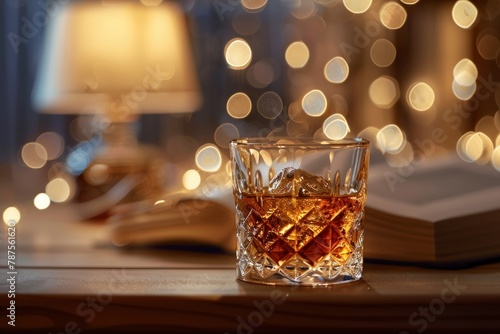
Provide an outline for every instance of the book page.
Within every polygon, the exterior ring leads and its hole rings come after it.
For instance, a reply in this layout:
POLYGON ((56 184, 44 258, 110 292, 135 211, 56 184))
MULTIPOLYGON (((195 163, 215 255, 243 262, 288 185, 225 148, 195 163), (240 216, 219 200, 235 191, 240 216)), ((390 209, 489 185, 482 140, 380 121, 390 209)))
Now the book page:
POLYGON ((406 169, 391 168, 387 166, 376 166, 370 172, 367 205, 375 209, 397 215, 429 221, 435 221, 455 217, 463 216, 496 209, 500 209, 500 172, 495 171, 491 166, 480 166, 463 162, 456 158, 450 157, 430 162, 426 162, 425 166, 406 169))
POLYGON ((401 200, 413 205, 424 205, 437 200, 444 200, 451 197, 465 195, 495 187, 496 186, 492 181, 491 176, 480 174, 476 171, 468 171, 451 165, 448 169, 440 169, 413 174, 403 182, 391 188, 385 178, 376 180, 370 185, 373 192, 378 196, 382 196, 392 200, 401 200))

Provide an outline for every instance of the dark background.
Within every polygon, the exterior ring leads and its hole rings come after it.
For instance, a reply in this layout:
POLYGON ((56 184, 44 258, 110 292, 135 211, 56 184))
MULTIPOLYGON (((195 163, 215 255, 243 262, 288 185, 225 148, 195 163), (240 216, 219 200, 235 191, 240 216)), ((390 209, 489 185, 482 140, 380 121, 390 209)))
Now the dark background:
MULTIPOLYGON (((421 0, 414 5, 403 5, 409 16, 403 27, 397 30, 381 29, 380 36, 392 40, 397 49, 397 58, 391 66, 381 69, 369 63, 369 48, 360 48, 360 52, 352 55, 349 77, 344 83, 336 85, 326 83, 320 72, 325 60, 342 53, 340 42, 353 43, 356 37, 355 27, 366 27, 366 23, 375 20, 369 12, 359 15, 350 14, 340 1, 311 1, 316 13, 305 18, 296 18, 297 2, 290 0, 271 0, 259 13, 247 13, 236 0, 198 0, 194 1, 179 1, 185 10, 189 25, 204 102, 201 109, 191 115, 142 115, 138 124, 138 135, 142 142, 157 145, 169 160, 187 167, 191 166, 194 153, 201 144, 214 141, 213 133, 219 125, 229 122, 237 126, 240 136, 254 136, 277 128, 280 134, 287 135, 285 126, 289 118, 287 114, 288 107, 309 89, 318 88, 330 94, 341 94, 345 99, 349 110, 337 110, 334 104, 326 113, 343 112, 351 127, 350 135, 354 136, 368 126, 381 127, 390 123, 397 124, 404 132, 409 142, 429 138, 431 129, 442 126, 442 115, 447 109, 466 103, 455 98, 448 85, 442 84, 443 80, 452 81, 452 75, 443 79, 443 69, 453 69, 454 62, 446 63, 446 53, 463 53, 477 65, 480 76, 500 82, 499 51, 495 60, 484 60, 476 49, 477 38, 486 28, 498 37, 500 26, 500 0, 472 1, 479 10, 478 19, 471 29, 452 28, 451 9, 455 1, 421 0), (237 71, 229 69, 224 58, 224 45, 234 37, 242 37, 251 45, 253 53, 252 63, 265 58, 274 68, 274 77, 270 85, 256 89, 247 81, 246 70, 237 71), (404 96, 411 79, 423 75, 435 82, 436 101, 430 118, 410 110, 404 96), (367 93, 370 82, 379 75, 390 75, 400 83, 400 97, 392 108, 382 110, 371 103, 367 93), (255 109, 257 99, 266 91, 274 91, 283 99, 284 111, 277 120, 271 121, 261 116, 255 109), (308 45, 311 55, 308 65, 302 70, 290 70, 283 57, 287 46, 295 40, 302 40, 308 45), (226 110, 227 98, 238 91, 245 92, 251 98, 254 107, 251 114, 242 121, 230 117, 226 110), (242 36, 235 29, 235 22, 258 22, 258 28, 250 34, 242 36)), ((80 139, 71 137, 69 128, 76 115, 48 115, 37 113, 31 104, 31 94, 44 38, 44 25, 26 43, 20 44, 17 53, 8 37, 10 33, 20 34, 25 20, 30 19, 50 0, 1 0, 0 5, 0 35, 2 39, 0 58, 0 160, 2 174, 17 188, 15 196, 30 189, 26 186, 17 187, 19 183, 26 184, 30 179, 47 178, 39 171, 28 171, 19 159, 19 153, 22 146, 44 132, 53 130, 64 137, 67 153, 80 139)), ((494 116, 500 105, 500 89, 497 88, 466 118, 458 129, 444 128, 449 136, 440 149, 454 152, 457 139, 466 131, 473 130, 478 120, 487 115, 494 116)), ((308 118, 309 130, 302 135, 312 135, 321 125, 322 119, 308 118)), ((373 1, 372 9, 378 8, 387 1, 373 1)), ((58 160, 64 160, 64 153, 58 160)))

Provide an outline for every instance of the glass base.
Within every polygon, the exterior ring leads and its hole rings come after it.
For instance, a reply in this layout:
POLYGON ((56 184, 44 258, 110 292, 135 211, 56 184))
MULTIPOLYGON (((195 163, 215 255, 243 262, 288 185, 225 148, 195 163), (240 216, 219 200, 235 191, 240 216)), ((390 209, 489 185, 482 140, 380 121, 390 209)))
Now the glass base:
MULTIPOLYGON (((255 252, 253 248, 249 247, 243 251, 238 249, 237 254, 236 277, 240 280, 248 282, 271 285, 288 285, 321 286, 353 282, 362 278, 363 264, 363 239, 364 231, 360 230, 358 236, 357 241, 354 245, 350 243, 342 242, 339 243, 339 248, 335 248, 328 253, 319 257, 317 261, 312 263, 301 256, 301 253, 307 255, 319 253, 306 253, 303 248, 297 253, 282 253, 284 260, 276 262, 271 257, 268 252, 255 252)), ((256 242, 249 245, 251 246, 257 244, 256 242)))
POLYGON ((256 284, 290 286, 290 285, 297 286, 326 286, 333 285, 356 282, 361 279, 361 275, 358 277, 353 277, 349 275, 340 275, 332 279, 325 279, 320 276, 314 276, 314 275, 303 278, 299 281, 295 281, 285 277, 279 274, 275 274, 265 279, 251 275, 243 276, 237 276, 237 279, 242 281, 256 284))

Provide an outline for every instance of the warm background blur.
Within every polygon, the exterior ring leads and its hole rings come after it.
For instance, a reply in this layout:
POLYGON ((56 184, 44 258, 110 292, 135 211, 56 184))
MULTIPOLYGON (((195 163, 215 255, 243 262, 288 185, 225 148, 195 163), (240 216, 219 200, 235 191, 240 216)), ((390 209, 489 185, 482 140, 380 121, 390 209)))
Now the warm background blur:
MULTIPOLYGON (((336 139, 346 135, 368 137, 373 143, 373 162, 386 161, 392 166, 402 167, 450 151, 465 160, 500 170, 500 0, 459 1, 407 0, 394 1, 376 0, 193 0, 178 2, 186 16, 203 102, 199 110, 191 114, 142 114, 135 126, 140 142, 155 146, 165 158, 158 171, 162 189, 196 188, 215 173, 226 174, 228 139, 246 136, 311 136, 336 139)), ((1 64, 0 157, 0 210, 47 192, 55 203, 68 201, 79 193, 80 174, 67 172, 72 153, 92 141, 92 115, 39 114, 32 104, 32 92, 39 67, 48 20, 43 19, 49 5, 57 16, 66 0, 1 0, 0 5, 1 64), (63 195, 59 194, 64 187, 72 188, 63 195), (52 194, 49 184, 58 189, 52 194)), ((161 0, 136 0, 144 6, 164 6, 161 0)))

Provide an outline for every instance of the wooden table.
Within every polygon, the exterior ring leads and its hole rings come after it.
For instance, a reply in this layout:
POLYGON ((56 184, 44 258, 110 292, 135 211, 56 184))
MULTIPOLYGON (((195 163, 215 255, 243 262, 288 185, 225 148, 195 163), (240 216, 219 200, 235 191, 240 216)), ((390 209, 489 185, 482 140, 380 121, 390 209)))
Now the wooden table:
MULTIPOLYGON (((0 281, 2 309, 0 332, 25 333, 126 333, 130 332, 195 333, 275 333, 287 332, 320 333, 500 333, 500 264, 496 263, 460 270, 440 270, 366 263, 362 281, 325 288, 287 287, 270 287, 235 281, 234 255, 142 249, 120 249, 109 246, 106 241, 105 224, 72 222, 64 210, 48 210, 43 212, 27 212, 17 227, 15 327, 9 326, 6 307, 11 299, 6 297, 10 286, 5 278, 0 281)), ((0 244, 3 278, 8 275, 5 227, 0 244)))

